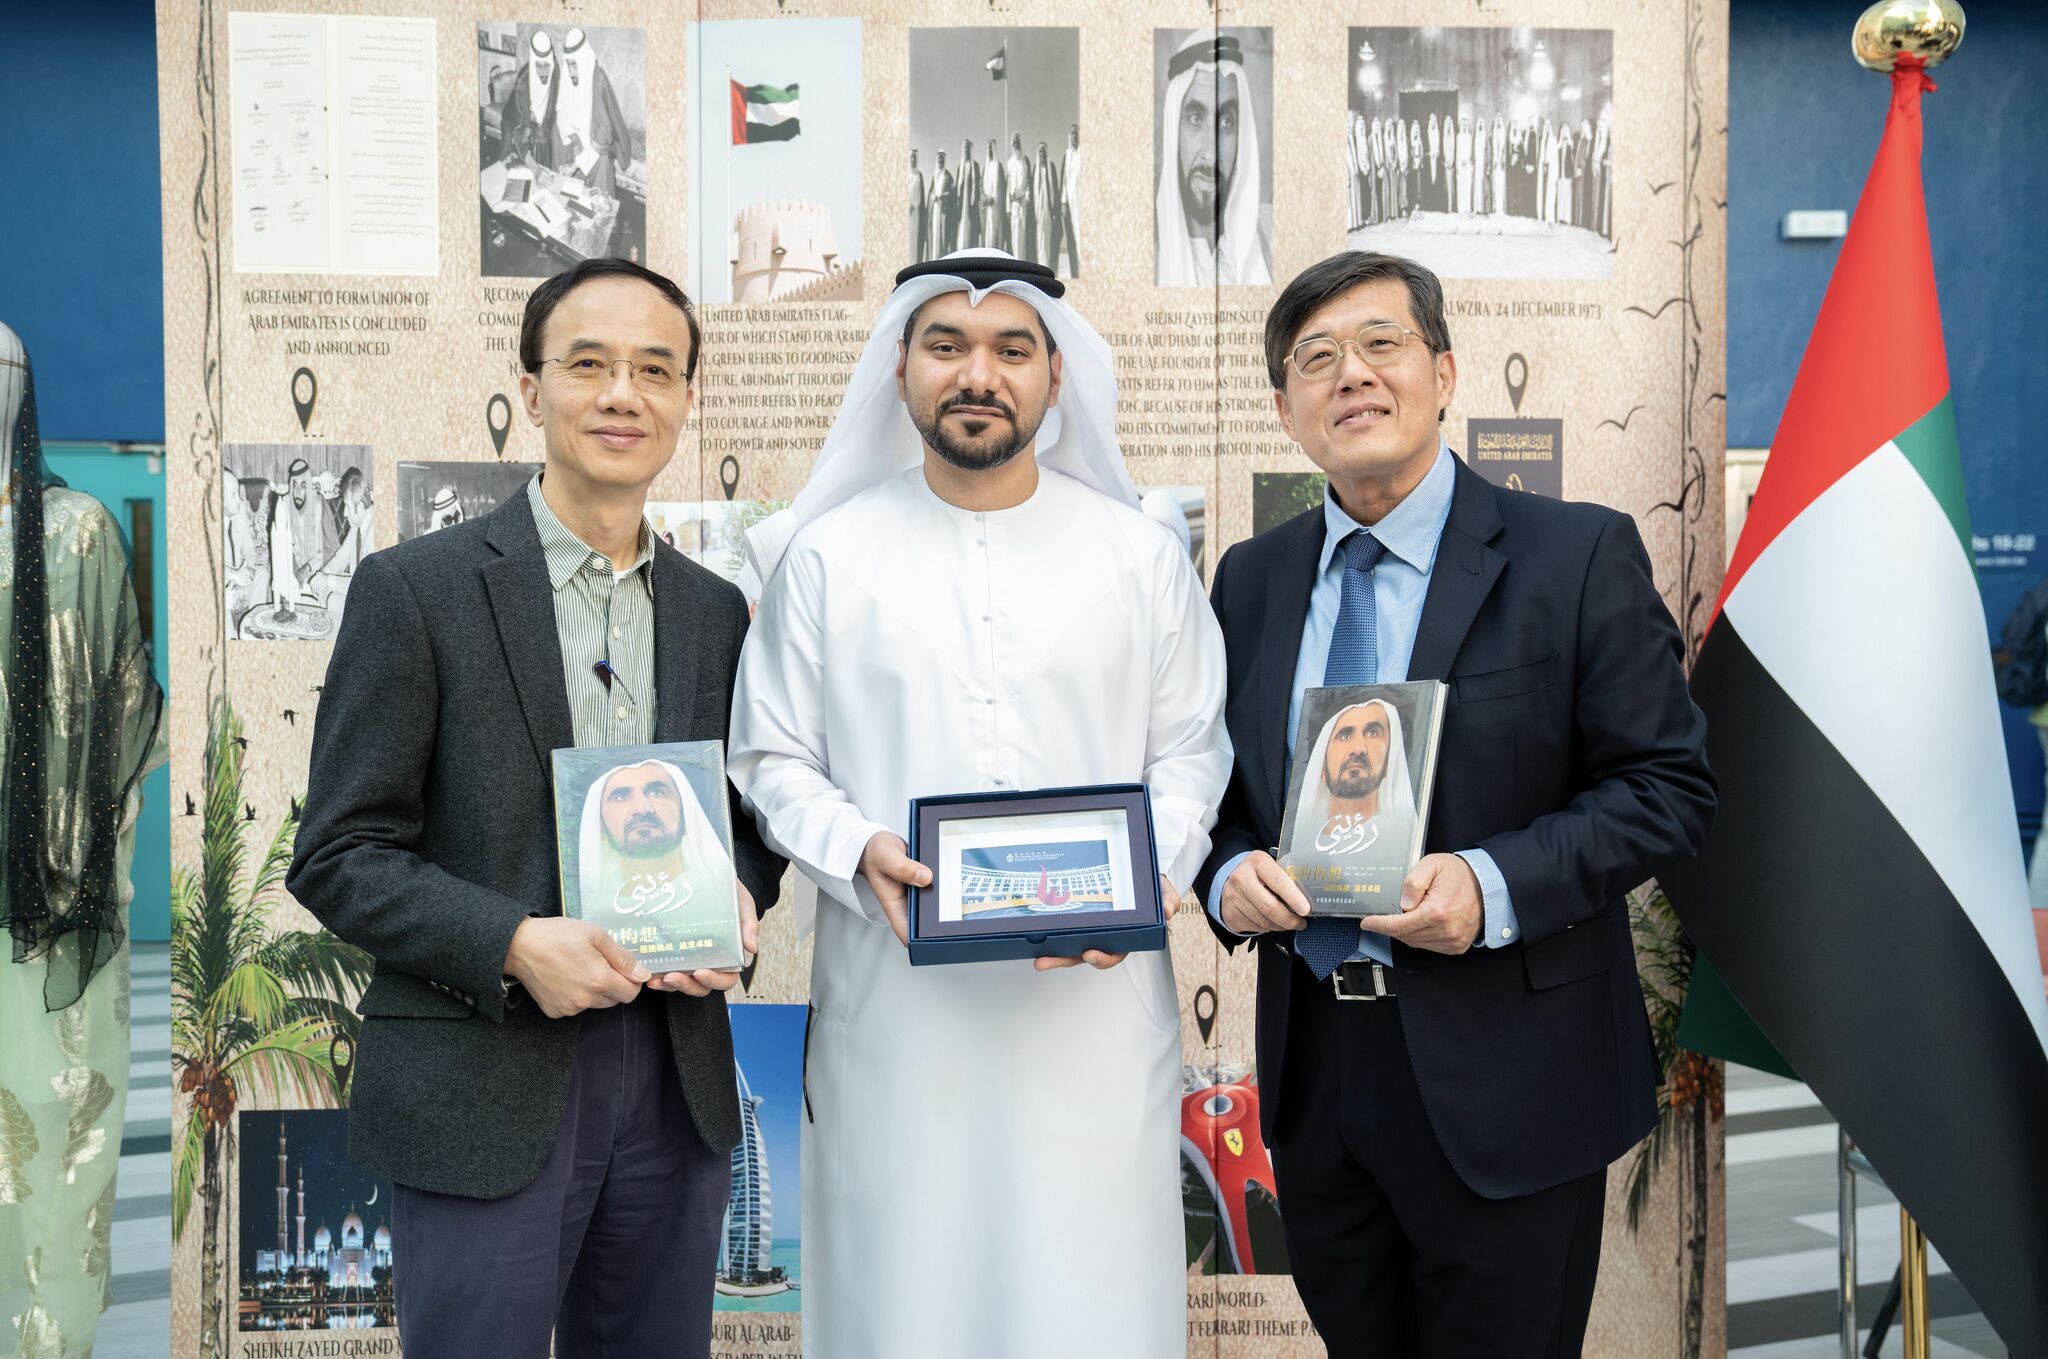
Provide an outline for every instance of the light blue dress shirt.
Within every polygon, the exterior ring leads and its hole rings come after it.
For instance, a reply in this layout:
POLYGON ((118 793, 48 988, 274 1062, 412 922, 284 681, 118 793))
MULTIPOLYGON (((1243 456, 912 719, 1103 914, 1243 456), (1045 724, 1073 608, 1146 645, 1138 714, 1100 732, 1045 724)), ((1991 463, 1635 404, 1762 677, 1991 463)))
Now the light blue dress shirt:
MULTIPOLYGON (((1432 569, 1451 506, 1456 474, 1454 456, 1441 441, 1437 460, 1417 488, 1369 530, 1387 550, 1374 572, 1378 682, 1387 683, 1406 681, 1432 569)), ((1333 493, 1325 492, 1325 533, 1294 674, 1287 721, 1287 766, 1291 764, 1304 689, 1321 686, 1341 601, 1343 563, 1337 547, 1349 533, 1365 528, 1341 508, 1333 493)), ((1479 944, 1497 948, 1518 941, 1520 932, 1507 884, 1489 853, 1477 848, 1457 852, 1474 871, 1481 891, 1485 923, 1479 944)), ((1207 907, 1221 924, 1220 907, 1225 882, 1247 855, 1241 854, 1226 862, 1213 880, 1207 907)), ((1361 946, 1351 960, 1391 961, 1386 937, 1361 932, 1361 946)))

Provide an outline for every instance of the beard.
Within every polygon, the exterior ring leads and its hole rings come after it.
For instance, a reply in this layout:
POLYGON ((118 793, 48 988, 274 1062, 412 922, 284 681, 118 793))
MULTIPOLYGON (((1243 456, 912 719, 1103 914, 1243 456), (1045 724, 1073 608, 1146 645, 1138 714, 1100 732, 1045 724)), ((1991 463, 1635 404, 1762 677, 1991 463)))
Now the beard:
POLYGON ((966 471, 990 471, 1005 465, 1034 440, 1045 415, 1042 407, 1030 421, 1020 420, 1015 412, 992 394, 955 393, 937 404, 928 416, 912 411, 913 423, 924 440, 947 464, 966 471), (950 410, 963 405, 987 406, 1002 410, 1011 431, 1006 439, 987 439, 995 418, 970 418, 963 420, 964 436, 946 427, 944 418, 950 410))
POLYGON ((1211 165, 1211 189, 1205 192, 1197 186, 1192 172, 1197 166, 1183 167, 1179 180, 1179 187, 1186 221, 1205 236, 1213 239, 1227 200, 1230 188, 1229 175, 1211 165))
POLYGON ((1325 780, 1326 786, 1334 797, 1347 800, 1355 800, 1372 795, 1379 789, 1384 779, 1384 767, 1377 771, 1372 770, 1365 757, 1354 757, 1346 760, 1333 775, 1326 774, 1325 780))
POLYGON ((623 830, 624 839, 613 836, 608 827, 605 834, 609 847, 622 858, 644 860, 662 858, 674 852, 681 843, 680 827, 670 828, 651 815, 639 814, 630 819, 623 830), (649 827, 657 833, 650 837, 635 838, 634 831, 649 827))

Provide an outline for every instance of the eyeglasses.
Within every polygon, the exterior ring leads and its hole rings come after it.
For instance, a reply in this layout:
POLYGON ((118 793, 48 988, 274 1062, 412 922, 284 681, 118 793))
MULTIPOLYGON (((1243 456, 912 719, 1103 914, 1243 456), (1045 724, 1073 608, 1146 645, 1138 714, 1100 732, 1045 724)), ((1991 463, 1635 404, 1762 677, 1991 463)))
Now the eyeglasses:
POLYGON ((641 363, 628 359, 607 360, 593 355, 572 355, 564 357, 544 359, 541 363, 556 365, 563 382, 578 388, 594 388, 610 382, 621 364, 626 366, 629 381, 640 391, 651 394, 665 392, 689 381, 666 362, 657 360, 641 363))
POLYGON ((1382 368, 1403 358, 1410 339, 1417 340, 1425 350, 1432 349, 1427 340, 1418 333, 1391 321, 1365 326, 1355 338, 1340 340, 1324 337, 1316 337, 1303 341, 1292 350, 1288 359, 1298 376, 1310 381, 1320 381, 1334 377, 1340 365, 1344 349, 1353 346, 1368 365, 1382 368))

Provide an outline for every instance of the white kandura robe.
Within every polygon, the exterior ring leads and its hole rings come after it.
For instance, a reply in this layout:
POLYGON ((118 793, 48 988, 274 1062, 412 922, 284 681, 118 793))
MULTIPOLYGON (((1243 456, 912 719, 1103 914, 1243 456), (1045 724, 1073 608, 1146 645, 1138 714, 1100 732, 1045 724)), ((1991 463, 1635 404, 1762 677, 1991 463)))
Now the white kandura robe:
POLYGON ((767 590, 740 662, 729 769, 771 843, 819 885, 802 1153, 802 1306, 807 1359, 1029 1359, 1090 1355, 1159 1359, 1184 1354, 1186 1279, 1178 1146, 1181 1063, 1177 995, 1167 952, 1136 953, 1116 968, 1035 972, 1028 960, 912 968, 856 867, 869 837, 882 829, 906 836, 909 799, 921 795, 1142 781, 1150 785, 1161 869, 1184 892, 1203 859, 1233 758, 1222 718, 1226 672, 1222 638, 1185 550, 1153 520, 1049 469, 1024 505, 982 516, 946 504, 929 490, 921 466, 869 489, 803 528, 767 590))

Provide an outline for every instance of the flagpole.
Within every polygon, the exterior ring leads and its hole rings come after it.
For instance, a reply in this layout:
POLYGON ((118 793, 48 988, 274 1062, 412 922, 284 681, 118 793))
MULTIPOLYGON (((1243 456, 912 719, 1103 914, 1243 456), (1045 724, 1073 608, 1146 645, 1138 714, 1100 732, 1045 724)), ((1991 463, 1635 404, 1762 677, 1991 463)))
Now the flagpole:
MULTIPOLYGON (((1852 36, 1852 50, 1859 64, 1892 77, 1897 99, 1908 89, 1916 102, 1920 87, 1932 88, 1923 72, 1945 60, 1962 41, 1966 20, 1958 0, 1878 0, 1860 15, 1852 36)), ((1924 1230, 1902 1203, 1899 1208, 1901 1240, 1900 1265, 1900 1330, 1905 1359, 1929 1359, 1928 1241, 1924 1230)), ((1845 1260, 1853 1260, 1853 1246, 1844 1245, 1845 1260)), ((1844 1282, 1853 1300, 1853 1274, 1844 1282)))
MULTIPOLYGON (((733 216, 733 119, 728 114, 725 123, 725 224, 725 237, 719 246, 719 254, 725 257, 725 301, 732 303, 740 300, 733 296, 733 261, 731 257, 731 243, 739 228, 739 219, 733 216)), ((725 101, 729 107, 733 101, 733 68, 728 64, 725 70, 725 101)))

